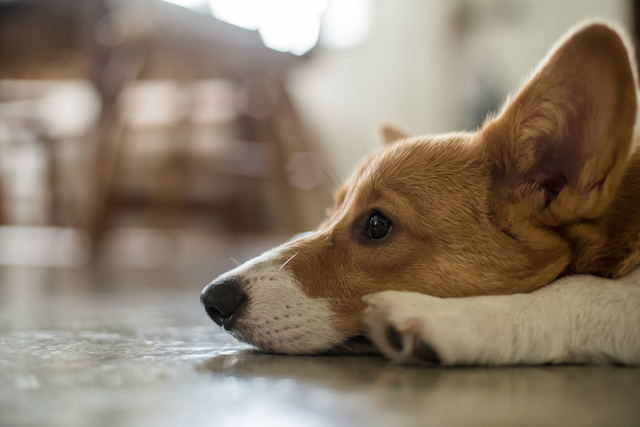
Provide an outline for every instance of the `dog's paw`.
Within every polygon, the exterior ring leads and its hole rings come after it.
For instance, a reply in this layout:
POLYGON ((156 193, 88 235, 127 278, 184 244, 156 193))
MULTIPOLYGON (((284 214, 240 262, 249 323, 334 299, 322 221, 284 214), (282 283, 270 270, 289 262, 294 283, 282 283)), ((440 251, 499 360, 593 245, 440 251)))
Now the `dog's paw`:
POLYGON ((364 317, 364 321, 368 329, 368 336, 382 353, 393 361, 399 363, 423 363, 435 365, 478 364, 491 364, 502 358, 501 353, 510 349, 507 336, 501 336, 502 329, 496 311, 487 307, 479 307, 476 300, 456 298, 443 299, 411 292, 386 291, 365 296, 363 300, 368 304, 364 317))
POLYGON ((382 353, 395 362, 402 363, 425 363, 437 365, 442 363, 442 350, 433 340, 430 332, 429 321, 424 314, 426 310, 430 310, 439 303, 437 298, 409 292, 386 291, 365 296, 363 299, 368 305, 364 315, 364 320, 368 330, 368 336, 382 353))

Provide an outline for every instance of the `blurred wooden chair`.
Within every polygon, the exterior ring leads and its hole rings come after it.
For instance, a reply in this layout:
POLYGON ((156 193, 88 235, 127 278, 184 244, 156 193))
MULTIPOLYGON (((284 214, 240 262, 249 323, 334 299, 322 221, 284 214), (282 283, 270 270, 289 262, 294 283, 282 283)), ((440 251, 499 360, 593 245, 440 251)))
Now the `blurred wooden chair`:
MULTIPOLYGON (((238 139, 250 143, 265 143, 272 147, 271 174, 264 178, 271 180, 278 190, 285 228, 289 232, 303 231, 315 226, 330 195, 327 183, 321 183, 306 189, 295 188, 286 172, 293 155, 317 151, 305 133, 283 83, 290 68, 305 59, 265 48, 256 31, 248 31, 163 1, 151 0, 106 3, 101 0, 60 0, 54 1, 11 2, 0 6, 0 79, 50 79, 83 78, 92 82, 101 97, 101 112, 97 127, 87 138, 85 164, 86 171, 78 170, 78 179, 86 180, 86 190, 74 202, 71 226, 84 228, 97 243, 108 225, 109 214, 119 204, 114 182, 122 157, 123 132, 127 132, 119 106, 123 91, 137 81, 167 79, 185 84, 205 79, 226 79, 244 89, 248 106, 235 121, 238 139)), ((193 172, 185 142, 190 130, 188 121, 183 120, 168 129, 174 144, 163 163, 159 183, 162 191, 150 198, 152 226, 176 227, 185 204, 185 194, 189 174, 193 172)), ((233 196, 214 208, 225 213, 231 229, 240 229, 238 201, 233 196)), ((237 195, 247 188, 239 178, 231 195, 237 195)), ((56 144, 50 144, 53 159, 56 144)), ((228 167, 226 173, 233 175, 235 171, 228 167)))
POLYGON ((84 136, 86 143, 83 168, 77 170, 77 179, 85 182, 87 188, 67 207, 69 220, 64 224, 60 224, 58 210, 60 206, 57 176, 59 166, 56 161, 57 142, 49 136, 46 127, 37 117, 21 117, 24 128, 33 133, 47 148, 47 162, 50 166, 52 210, 50 221, 51 225, 64 225, 83 228, 93 235, 97 227, 95 207, 105 194, 104 177, 116 147, 111 143, 118 131, 116 108, 116 100, 123 87, 135 78, 142 63, 142 52, 134 46, 118 46, 105 44, 106 34, 99 40, 98 34, 101 27, 103 33, 108 32, 110 27, 110 11, 103 0, 37 0, 26 2, 4 2, 0 6, 0 79, 31 81, 81 79, 91 82, 100 95, 101 111, 97 126, 91 134, 84 136))

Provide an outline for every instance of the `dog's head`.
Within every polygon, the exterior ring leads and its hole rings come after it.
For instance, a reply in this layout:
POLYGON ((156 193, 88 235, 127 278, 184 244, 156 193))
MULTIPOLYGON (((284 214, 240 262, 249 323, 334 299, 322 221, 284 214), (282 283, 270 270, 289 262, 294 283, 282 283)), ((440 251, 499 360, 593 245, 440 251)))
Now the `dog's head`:
POLYGON ((614 200, 626 166, 636 114, 635 69, 620 34, 604 24, 589 24, 572 32, 554 48, 522 89, 507 103, 503 110, 475 132, 408 138, 389 128, 385 133, 391 141, 381 150, 366 160, 336 193, 335 202, 323 224, 314 233, 287 243, 219 277, 202 291, 201 301, 210 317, 239 339, 271 351, 286 353, 316 353, 339 347, 347 348, 362 331, 363 295, 385 290, 413 291, 443 297, 528 292, 545 285, 569 270, 577 255, 578 234, 574 228, 586 222, 593 223, 603 216, 614 200))

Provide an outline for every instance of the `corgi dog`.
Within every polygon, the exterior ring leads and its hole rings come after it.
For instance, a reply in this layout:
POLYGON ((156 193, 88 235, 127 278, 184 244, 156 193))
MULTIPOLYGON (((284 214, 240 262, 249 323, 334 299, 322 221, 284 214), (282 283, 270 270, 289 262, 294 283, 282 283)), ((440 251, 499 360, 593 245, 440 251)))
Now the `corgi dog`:
POLYGON ((547 364, 551 363, 640 364, 640 269, 634 269, 640 261, 640 150, 632 150, 636 112, 636 67, 624 36, 608 24, 593 22, 576 27, 560 40, 517 93, 475 132, 409 138, 391 127, 384 131, 389 143, 362 163, 336 192, 334 205, 317 231, 284 244, 218 277, 202 290, 201 303, 212 320, 240 340, 267 351, 286 354, 359 353, 379 352, 396 362, 453 365, 547 364))

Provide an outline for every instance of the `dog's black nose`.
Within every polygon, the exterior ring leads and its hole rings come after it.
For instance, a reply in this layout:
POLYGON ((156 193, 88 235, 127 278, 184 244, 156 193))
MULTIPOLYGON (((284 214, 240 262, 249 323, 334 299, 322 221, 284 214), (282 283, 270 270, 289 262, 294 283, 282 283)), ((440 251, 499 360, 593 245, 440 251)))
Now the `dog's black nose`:
POLYGON ((236 276, 215 281, 206 286, 202 292, 200 297, 201 303, 209 317, 217 324, 226 328, 232 316, 240 311, 240 307, 246 299, 245 295, 242 291, 242 283, 236 276))

